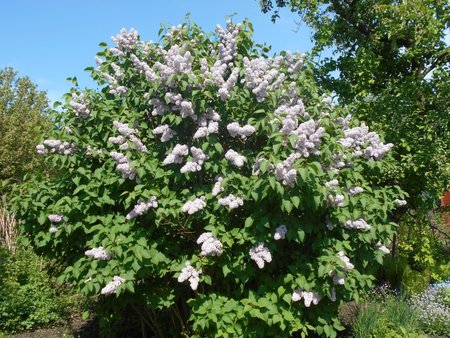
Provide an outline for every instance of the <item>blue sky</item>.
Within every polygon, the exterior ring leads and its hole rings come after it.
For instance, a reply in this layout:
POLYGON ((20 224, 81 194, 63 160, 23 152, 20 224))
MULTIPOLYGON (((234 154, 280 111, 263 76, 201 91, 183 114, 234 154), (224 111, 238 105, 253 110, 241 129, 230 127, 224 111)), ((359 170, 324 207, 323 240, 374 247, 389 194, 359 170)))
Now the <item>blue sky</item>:
POLYGON ((110 37, 117 34, 122 27, 128 28, 135 27, 143 39, 157 41, 157 33, 161 23, 177 24, 182 22, 185 15, 189 12, 194 21, 208 31, 214 30, 216 24, 225 25, 227 15, 238 13, 233 19, 236 22, 248 17, 253 24, 255 31, 254 39, 259 42, 265 42, 273 47, 273 51, 286 50, 304 52, 311 50, 310 31, 303 25, 297 26, 298 16, 286 10, 281 12, 281 17, 274 25, 270 19, 270 14, 262 14, 257 0, 230 0, 226 1, 196 0, 167 0, 161 1, 139 0, 79 0, 75 1, 61 0, 11 0, 2 2, 2 14, 0 22, 0 40, 3 46, 0 55, 0 68, 10 66, 19 71, 20 75, 30 77, 33 82, 37 83, 41 90, 46 90, 51 101, 57 100, 72 87, 65 79, 70 76, 77 76, 82 87, 94 85, 83 70, 88 66, 95 65, 94 56, 99 50, 98 44, 102 41, 111 42, 110 37))

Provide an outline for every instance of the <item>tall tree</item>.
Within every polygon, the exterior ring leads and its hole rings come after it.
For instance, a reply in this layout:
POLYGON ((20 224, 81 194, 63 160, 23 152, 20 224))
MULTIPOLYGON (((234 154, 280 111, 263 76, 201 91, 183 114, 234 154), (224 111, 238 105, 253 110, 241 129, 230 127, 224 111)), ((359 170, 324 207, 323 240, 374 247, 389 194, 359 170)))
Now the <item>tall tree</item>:
POLYGON ((11 68, 0 69, 0 134, 1 138, 0 147, 0 180, 10 179, 14 181, 20 181, 26 173, 35 172, 42 168, 42 159, 37 156, 35 147, 39 143, 41 134, 50 127, 50 121, 47 116, 48 110, 48 100, 45 92, 38 90, 36 85, 27 77, 18 77, 18 73, 11 68))
POLYGON ((263 12, 272 12, 272 20, 276 21, 281 7, 287 7, 298 13, 304 22, 314 29, 313 38, 316 43, 312 53, 316 55, 327 47, 332 47, 335 51, 332 57, 323 60, 317 70, 317 76, 323 87, 336 93, 340 101, 353 107, 353 114, 365 121, 373 128, 384 132, 388 141, 395 144, 397 164, 391 175, 410 195, 411 207, 426 210, 448 186, 450 173, 450 48, 443 39, 450 24, 450 3, 446 0, 379 0, 260 0, 263 12))

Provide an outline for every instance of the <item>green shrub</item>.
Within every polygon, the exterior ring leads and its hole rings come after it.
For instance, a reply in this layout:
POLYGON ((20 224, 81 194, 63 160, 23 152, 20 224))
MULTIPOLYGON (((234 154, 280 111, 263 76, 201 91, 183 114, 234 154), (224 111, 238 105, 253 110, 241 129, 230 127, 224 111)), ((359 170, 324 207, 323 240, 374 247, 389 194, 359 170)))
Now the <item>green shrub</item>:
POLYGON ((252 24, 235 25, 229 22, 226 29, 218 28, 216 35, 206 34, 192 22, 165 31, 160 43, 141 42, 135 30, 123 31, 114 40, 117 46, 98 53, 100 67, 88 69, 102 88, 98 91, 73 89, 66 95, 63 110, 55 118, 58 129, 36 149, 62 174, 58 178, 37 180, 18 187, 15 201, 22 228, 35 246, 68 266, 61 279, 71 283, 86 295, 99 297, 110 322, 126 308, 133 308, 154 334, 178 336, 183 333, 195 336, 266 336, 289 337, 295 332, 304 336, 311 332, 333 337, 342 327, 337 318, 338 304, 357 298, 360 291, 372 285, 375 268, 382 260, 384 247, 397 226, 388 220, 388 215, 403 202, 404 194, 398 187, 380 186, 380 177, 390 163, 382 159, 392 146, 383 144, 380 137, 324 97, 313 80, 312 70, 303 56, 286 53, 268 58, 269 48, 252 42, 252 24))
POLYGON ((73 306, 71 302, 75 299, 67 295, 60 295, 56 286, 56 281, 50 277, 44 268, 46 267, 46 262, 34 253, 31 249, 20 246, 16 249, 15 254, 11 254, 2 246, 0 246, 0 330, 8 332, 13 332, 32 329, 45 325, 57 322, 62 319, 67 310, 73 306))

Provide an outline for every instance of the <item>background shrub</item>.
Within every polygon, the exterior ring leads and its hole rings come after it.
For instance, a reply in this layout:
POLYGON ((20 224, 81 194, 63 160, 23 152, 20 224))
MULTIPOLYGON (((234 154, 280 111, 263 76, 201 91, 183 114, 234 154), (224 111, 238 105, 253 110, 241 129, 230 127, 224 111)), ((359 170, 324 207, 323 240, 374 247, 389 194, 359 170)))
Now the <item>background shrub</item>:
POLYGON ((303 336, 312 331, 325 336, 335 336, 342 327, 337 318, 338 304, 357 298, 360 291, 371 286, 376 265, 381 262, 396 225, 388 220, 388 215, 403 203, 404 194, 397 186, 381 186, 380 176, 389 166, 389 160, 382 160, 392 146, 330 101, 316 85, 304 55, 283 53, 268 58, 269 47, 252 42, 252 26, 247 22, 218 27, 215 35, 205 33, 193 22, 160 31, 161 43, 142 42, 135 30, 123 30, 113 40, 116 47, 106 48, 97 55, 98 68, 87 68, 102 88, 98 91, 75 88, 66 96, 62 114, 54 116, 57 128, 37 149, 62 174, 54 179, 40 178, 17 187, 15 202, 23 230, 35 247, 47 255, 56 257, 68 267, 61 277, 87 295, 98 296, 108 322, 125 309, 135 309, 143 325, 158 336, 176 336, 182 333, 200 336, 265 336, 290 337, 295 331, 303 336))

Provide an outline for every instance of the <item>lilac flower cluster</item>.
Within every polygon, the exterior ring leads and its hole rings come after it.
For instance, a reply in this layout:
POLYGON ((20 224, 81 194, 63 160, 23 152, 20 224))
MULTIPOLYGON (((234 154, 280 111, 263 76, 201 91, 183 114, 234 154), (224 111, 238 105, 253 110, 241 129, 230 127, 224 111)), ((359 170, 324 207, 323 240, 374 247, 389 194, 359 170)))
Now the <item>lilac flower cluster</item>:
POLYGON ((342 144, 345 149, 353 149, 352 156, 357 157, 363 156, 366 160, 372 158, 376 160, 381 160, 385 155, 393 146, 391 143, 385 144, 381 142, 379 135, 374 132, 369 132, 369 128, 363 124, 361 126, 350 129, 344 130, 344 138, 341 138, 338 142, 342 144))
POLYGON ((238 122, 233 122, 227 125, 227 129, 229 133, 232 137, 239 137, 244 140, 250 136, 255 132, 255 128, 251 125, 247 124, 241 127, 238 122))
POLYGON ((377 242, 376 247, 377 245, 378 250, 379 250, 385 254, 389 254, 390 252, 390 250, 384 245, 380 242, 377 242))
POLYGON ((158 75, 154 72, 146 62, 139 60, 139 59, 136 55, 132 54, 131 54, 130 58, 137 72, 145 75, 148 81, 155 81, 159 79, 158 75))
POLYGON ((345 224, 344 225, 345 228, 350 229, 366 230, 370 230, 371 228, 371 227, 364 219, 360 218, 357 220, 347 220, 345 224))
POLYGON ((51 154, 55 153, 63 155, 70 155, 74 153, 76 149, 76 145, 74 143, 70 143, 66 141, 57 140, 53 139, 48 139, 43 141, 43 144, 40 144, 36 146, 36 150, 38 154, 42 155, 51 154))
POLYGON ((154 107, 151 113, 152 116, 158 116, 163 115, 170 110, 169 106, 168 106, 158 98, 153 98, 149 100, 149 105, 151 105, 154 107))
POLYGON ((404 200, 399 199, 395 199, 394 202, 397 206, 403 206, 407 204, 408 203, 404 200))
POLYGON ((287 228, 286 225, 281 225, 276 228, 275 233, 273 238, 276 240, 285 239, 285 236, 287 232, 287 228))
POLYGON ((197 290, 198 285, 199 281, 199 277, 202 272, 202 270, 197 270, 193 267, 191 265, 189 261, 187 261, 184 268, 182 269, 181 273, 178 278, 178 282, 182 283, 183 282, 187 280, 189 281, 191 289, 193 290, 197 290))
POLYGON ((64 219, 64 215, 60 214, 52 214, 48 216, 48 220, 52 223, 61 223, 64 219))
POLYGON ((191 215, 205 208, 206 206, 205 197, 203 196, 199 197, 201 198, 197 198, 192 201, 187 201, 182 207, 182 211, 191 215))
POLYGON ((193 139, 197 139, 205 137, 211 134, 218 133, 219 129, 219 125, 218 123, 221 119, 219 114, 214 110, 212 108, 208 108, 205 114, 200 117, 198 121, 198 128, 193 137, 193 139))
POLYGON ((167 142, 177 134, 176 131, 173 130, 166 124, 162 125, 161 125, 153 129, 152 131, 154 135, 161 135, 161 136, 160 140, 163 142, 167 142))
POLYGON ((244 165, 246 161, 246 157, 241 155, 235 151, 231 149, 230 150, 229 149, 225 155, 225 158, 233 165, 240 168, 240 167, 244 166, 244 165))
POLYGON ((292 295, 291 298, 293 302, 297 302, 301 300, 303 297, 304 301, 304 305, 307 307, 310 307, 311 303, 315 305, 317 305, 321 298, 319 294, 313 291, 311 292, 304 291, 300 288, 298 288, 294 290, 292 295))
POLYGON ((103 73, 103 75, 109 84, 109 93, 123 97, 127 93, 128 89, 126 86, 120 85, 119 84, 120 77, 117 75, 121 75, 121 72, 118 72, 117 66, 114 72, 114 76, 112 76, 107 73, 103 73))
POLYGON ((166 165, 176 163, 180 163, 183 161, 184 157, 188 155, 189 151, 187 145, 184 145, 176 144, 171 153, 164 159, 163 164, 164 165, 166 165))
POLYGON ((224 189, 221 185, 223 178, 222 177, 218 177, 213 187, 212 194, 213 196, 217 196, 219 194, 224 191, 224 189))
POLYGON ((121 153, 113 151, 109 153, 111 154, 110 155, 116 162, 116 169, 121 173, 122 177, 128 179, 132 180, 137 179, 138 181, 135 168, 131 167, 131 161, 126 156, 121 153))
POLYGON ((226 26, 226 31, 219 25, 216 26, 216 31, 219 36, 220 40, 218 47, 219 55, 219 59, 222 64, 227 64, 233 60, 237 54, 237 44, 236 40, 240 30, 242 24, 233 25, 229 19, 226 26))
POLYGON ((105 287, 101 289, 101 293, 102 295, 106 295, 115 294, 118 287, 127 281, 123 278, 118 276, 114 276, 112 281, 108 283, 105 287))
POLYGON ((174 44, 176 45, 172 45, 168 51, 161 49, 160 51, 164 57, 164 63, 158 62, 155 63, 155 66, 159 71, 160 76, 164 83, 170 87, 173 87, 177 84, 173 81, 169 81, 170 76, 176 74, 187 73, 191 73, 192 71, 191 55, 190 51, 185 51, 181 46, 174 44))
POLYGON ((256 246, 252 247, 249 252, 250 258, 255 261, 257 265, 260 269, 264 268, 266 262, 269 263, 272 261, 272 256, 268 248, 261 242, 259 242, 256 246))
POLYGON ((357 186, 356 187, 352 187, 348 190, 348 194, 351 196, 354 196, 363 192, 365 190, 361 187, 357 186))
POLYGON ((133 28, 132 28, 127 32, 125 28, 122 28, 119 34, 114 37, 111 37, 111 39, 116 46, 117 50, 112 51, 116 53, 118 52, 116 51, 123 52, 118 54, 118 56, 123 56, 125 51, 132 51, 134 47, 138 44, 139 40, 139 36, 137 31, 133 28))
POLYGON ((95 248, 85 251, 85 256, 100 260, 109 260, 112 256, 111 254, 106 251, 103 247, 99 247, 95 248))
POLYGON ((231 194, 227 196, 218 200, 219 205, 227 206, 231 209, 233 209, 238 208, 238 207, 243 205, 243 199, 232 194, 231 194))
POLYGON ((181 173, 185 173, 192 172, 200 171, 205 160, 209 158, 202 150, 202 149, 192 146, 190 149, 193 159, 192 161, 187 161, 186 163, 180 170, 181 173))
POLYGON ((197 244, 202 244, 201 249, 201 255, 206 256, 219 256, 222 254, 223 250, 223 246, 221 242, 215 238, 211 232, 206 232, 201 234, 197 240, 197 244))
POLYGON ((271 166, 271 170, 274 170, 275 174, 275 178, 279 181, 281 181, 283 185, 293 187, 296 181, 297 171, 293 167, 296 160, 301 157, 299 153, 292 153, 287 159, 282 162, 277 164, 273 169, 271 166))
POLYGON ((170 100, 174 105, 171 110, 178 111, 179 111, 182 118, 184 118, 191 117, 196 122, 197 118, 193 109, 193 104, 187 100, 183 100, 182 96, 183 95, 170 92, 166 92, 165 97, 170 100))
POLYGON ((85 93, 81 93, 78 95, 75 93, 72 94, 72 99, 69 104, 74 108, 76 116, 82 118, 80 119, 85 119, 89 117, 91 113, 89 106, 88 108, 89 103, 84 94, 85 93))
POLYGON ((146 201, 139 200, 132 210, 127 214, 126 219, 130 220, 144 214, 151 208, 157 208, 158 206, 157 200, 156 196, 152 196, 149 200, 145 202, 146 201))
POLYGON ((117 129, 121 136, 117 137, 111 137, 107 140, 113 143, 120 145, 120 150, 128 150, 129 148, 128 144, 126 141, 127 139, 133 143, 137 151, 144 153, 148 153, 148 149, 136 135, 138 130, 129 127, 128 123, 122 123, 117 121, 113 121, 113 126, 117 129))

